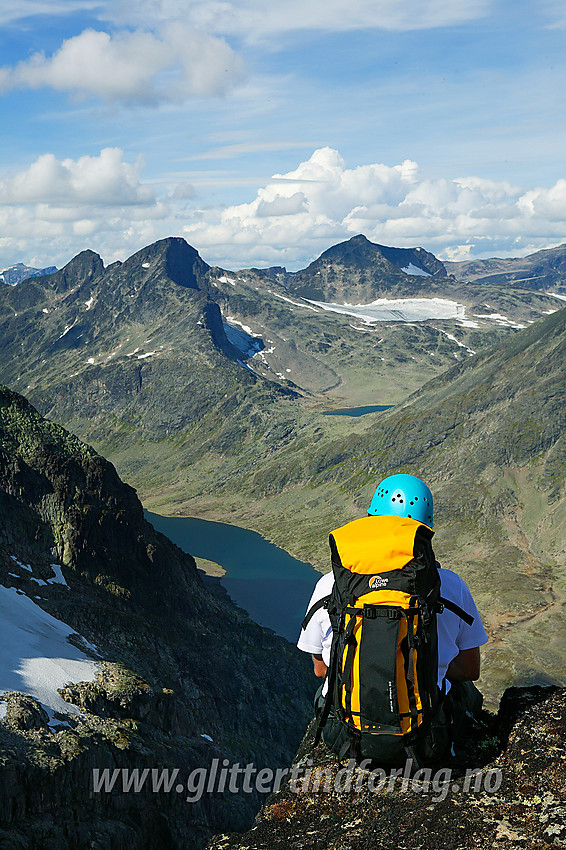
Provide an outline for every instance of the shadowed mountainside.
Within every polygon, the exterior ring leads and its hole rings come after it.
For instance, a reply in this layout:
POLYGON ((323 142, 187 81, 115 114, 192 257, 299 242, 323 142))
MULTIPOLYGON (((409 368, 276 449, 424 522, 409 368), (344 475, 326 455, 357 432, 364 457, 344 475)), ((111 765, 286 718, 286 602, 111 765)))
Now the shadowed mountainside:
MULTIPOLYGON (((93 794, 93 769, 178 769, 183 782, 194 767, 207 767, 214 758, 278 767, 289 760, 310 716, 311 671, 303 656, 287 642, 255 624, 221 592, 204 585, 193 561, 147 523, 134 489, 121 482, 112 466, 77 438, 43 418, 20 396, 0 387, 0 577, 3 587, 29 600, 21 610, 33 610, 35 619, 48 612, 80 634, 74 640, 99 666, 95 682, 69 685, 58 691, 74 713, 58 713, 51 722, 36 700, 12 694, 0 702, 5 709, 0 722, 0 844, 7 849, 56 847, 60 850, 185 847, 188 839, 196 848, 223 823, 243 828, 258 808, 258 795, 215 794, 189 806, 180 794, 132 793, 93 794), (64 581, 54 582, 54 565, 64 581)), ((3 645, 3 661, 11 651, 17 668, 18 645, 3 645)), ((44 635, 38 632, 36 654, 41 655, 44 635)), ((23 630, 36 628, 31 621, 18 624, 23 630)))

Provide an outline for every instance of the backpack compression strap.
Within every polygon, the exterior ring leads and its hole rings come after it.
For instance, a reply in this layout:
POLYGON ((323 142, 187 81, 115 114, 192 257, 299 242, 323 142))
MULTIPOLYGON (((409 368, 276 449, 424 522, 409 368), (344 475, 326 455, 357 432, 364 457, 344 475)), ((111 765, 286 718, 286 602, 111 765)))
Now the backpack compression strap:
POLYGON ((441 596, 439 598, 442 608, 440 609, 440 613, 444 607, 449 610, 463 620, 467 625, 471 626, 473 623, 475 618, 466 612, 459 606, 455 603, 441 596))
POLYGON ((331 597, 330 593, 329 595, 323 597, 313 604, 309 610, 308 610, 302 623, 302 630, 305 630, 313 615, 322 608, 326 607, 331 597))
MULTIPOLYGON (((444 607, 456 615, 470 626, 474 623, 475 618, 466 612, 454 602, 443 597, 438 597, 443 609, 444 607)), ((306 614, 302 624, 302 629, 304 630, 316 612, 322 608, 326 607, 331 597, 330 593, 329 595, 323 597, 313 604, 306 614)))

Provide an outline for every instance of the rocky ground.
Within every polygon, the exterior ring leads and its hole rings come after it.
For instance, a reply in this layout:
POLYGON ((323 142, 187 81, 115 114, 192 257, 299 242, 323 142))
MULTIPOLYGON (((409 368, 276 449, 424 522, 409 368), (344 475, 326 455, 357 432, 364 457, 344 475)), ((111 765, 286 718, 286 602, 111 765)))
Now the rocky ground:
POLYGON ((410 778, 380 779, 380 774, 355 769, 348 789, 346 770, 324 744, 312 748, 312 728, 307 734, 295 758, 299 778, 267 799, 251 830, 243 835, 227 834, 214 837, 207 850, 364 850, 378 847, 384 850, 465 850, 469 848, 501 848, 505 850, 547 850, 548 846, 566 847, 566 690, 532 688, 508 690, 504 695, 497 715, 483 711, 483 724, 473 734, 464 752, 446 768, 433 770, 429 783, 423 774, 410 778), (308 780, 304 774, 304 767, 311 767, 308 780))

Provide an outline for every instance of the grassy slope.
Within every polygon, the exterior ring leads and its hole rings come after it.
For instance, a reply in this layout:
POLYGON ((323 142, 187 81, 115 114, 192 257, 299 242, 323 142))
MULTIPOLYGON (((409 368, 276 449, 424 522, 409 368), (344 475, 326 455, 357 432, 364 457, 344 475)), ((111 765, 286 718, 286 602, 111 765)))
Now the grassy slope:
POLYGON ((566 407, 564 403, 563 375, 566 356, 566 311, 561 311, 495 348, 437 378, 397 410, 372 415, 372 425, 339 421, 332 440, 326 432, 316 443, 308 430, 253 470, 247 470, 197 496, 179 501, 177 511, 225 518, 258 529, 301 558, 309 557, 322 569, 327 563, 325 536, 332 527, 363 513, 377 479, 393 471, 404 470, 422 475, 431 483, 437 502, 437 553, 446 566, 453 567, 467 578, 495 638, 488 654, 484 686, 493 698, 508 682, 535 676, 563 677, 566 646, 564 544, 566 513, 564 478, 566 407))
MULTIPOLYGON (((391 412, 354 420, 320 416, 320 396, 291 397, 229 360, 213 343, 213 327, 203 319, 207 293, 175 284, 170 267, 155 245, 120 266, 112 267, 101 276, 92 257, 55 289, 37 281, 4 294, 1 306, 3 378, 24 391, 30 383, 32 400, 108 456, 152 510, 225 519, 257 530, 323 570, 327 565, 327 531, 364 511, 378 477, 403 468, 427 477, 437 495, 438 553, 466 576, 495 630, 513 620, 513 641, 496 646, 490 658, 497 684, 514 675, 512 665, 521 658, 520 670, 548 668, 536 647, 545 648, 532 634, 547 615, 541 609, 562 593, 564 507, 560 490, 563 480, 563 388, 557 376, 564 363, 562 313, 519 334, 502 328, 463 331, 470 348, 494 334, 512 339, 442 375, 408 403, 391 412), (75 319, 89 335, 86 351, 77 331, 63 333, 75 319), (143 360, 126 355, 139 346, 139 356, 156 349, 160 353, 143 360), (530 652, 522 652, 521 633, 530 652)), ((262 290, 260 276, 222 284, 218 270, 203 270, 200 278, 224 310, 257 331, 274 332, 293 359, 294 379, 315 391, 336 373, 344 381, 331 392, 346 403, 402 401, 406 394, 451 363, 459 348, 431 324, 382 326, 367 335, 351 328, 349 320, 276 301, 262 290)), ((521 295, 500 294, 510 302, 521 295)))

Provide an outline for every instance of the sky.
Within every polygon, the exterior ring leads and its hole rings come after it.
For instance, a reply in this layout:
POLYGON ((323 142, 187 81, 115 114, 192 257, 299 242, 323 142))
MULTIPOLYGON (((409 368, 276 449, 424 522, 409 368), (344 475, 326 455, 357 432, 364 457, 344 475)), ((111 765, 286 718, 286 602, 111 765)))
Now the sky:
POLYGON ((305 266, 328 247, 360 233, 376 243, 401 247, 421 246, 447 261, 524 254, 566 242, 566 2, 560 0, 195 0, 0 0, 0 269, 20 261, 32 266, 63 265, 84 248, 97 251, 108 264, 166 236, 184 236, 208 263, 228 269, 282 265, 292 271, 305 266))

